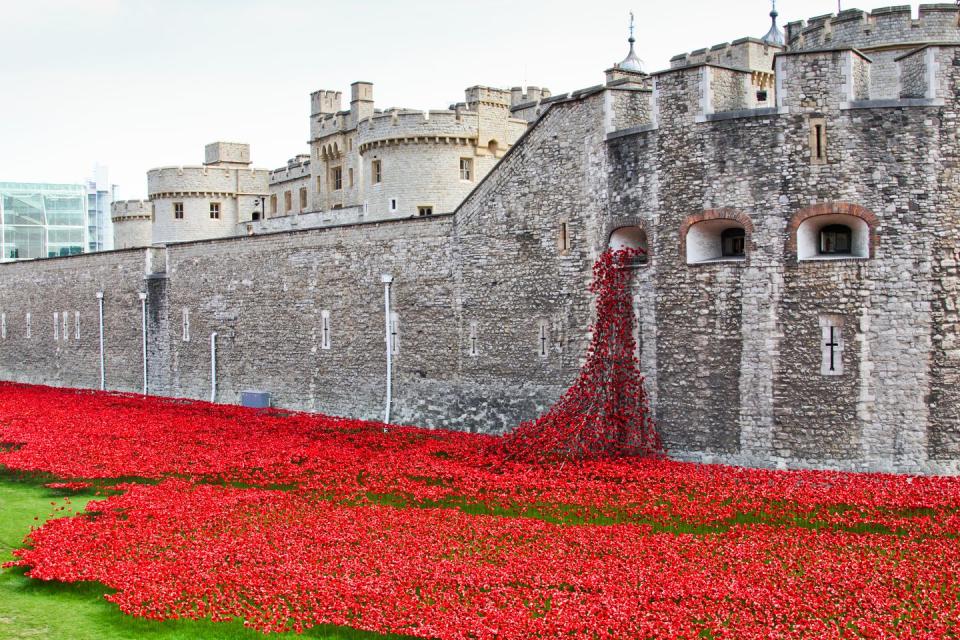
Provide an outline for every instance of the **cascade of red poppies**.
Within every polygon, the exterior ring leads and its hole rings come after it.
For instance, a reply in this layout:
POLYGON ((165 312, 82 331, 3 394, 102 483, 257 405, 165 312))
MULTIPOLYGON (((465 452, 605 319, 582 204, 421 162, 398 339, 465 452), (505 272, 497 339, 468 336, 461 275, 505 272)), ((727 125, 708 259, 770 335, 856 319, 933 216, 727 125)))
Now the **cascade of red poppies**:
POLYGON ((596 316, 586 360, 577 379, 560 400, 544 415, 533 421, 523 423, 504 439, 503 447, 506 458, 536 461, 563 459, 594 459, 630 456, 645 457, 663 457, 663 448, 651 415, 637 356, 634 334, 634 316, 630 283, 632 271, 630 267, 643 253, 642 249, 610 250, 601 255, 594 266, 591 290, 596 296, 596 316))

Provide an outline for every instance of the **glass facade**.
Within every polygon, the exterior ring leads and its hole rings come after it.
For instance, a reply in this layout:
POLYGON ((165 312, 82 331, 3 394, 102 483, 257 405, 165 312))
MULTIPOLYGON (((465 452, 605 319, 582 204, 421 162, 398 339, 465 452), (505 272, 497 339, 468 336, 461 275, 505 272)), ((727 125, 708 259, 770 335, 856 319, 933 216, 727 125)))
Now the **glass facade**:
POLYGON ((89 243, 88 218, 88 195, 86 185, 0 182, 0 261, 72 255, 84 252, 89 243))
POLYGON ((101 165, 97 165, 94 170, 94 176, 88 180, 86 185, 88 218, 87 222, 88 232, 88 245, 86 251, 93 252, 113 249, 113 228, 111 216, 111 205, 114 199, 113 186, 109 184, 107 168, 101 165))

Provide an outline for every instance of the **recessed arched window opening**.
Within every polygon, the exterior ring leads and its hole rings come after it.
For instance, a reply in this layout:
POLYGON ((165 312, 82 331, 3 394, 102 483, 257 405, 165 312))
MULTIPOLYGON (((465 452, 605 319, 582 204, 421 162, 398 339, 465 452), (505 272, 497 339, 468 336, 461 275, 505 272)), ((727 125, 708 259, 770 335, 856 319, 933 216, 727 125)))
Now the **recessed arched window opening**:
POLYGON ((697 222, 689 227, 685 240, 686 250, 686 259, 688 264, 696 264, 716 262, 740 262, 746 260, 747 236, 746 229, 738 220, 729 218, 720 218, 697 222))
POLYGON ((609 248, 615 251, 626 249, 640 249, 644 252, 632 258, 630 266, 635 267, 640 267, 649 263, 649 250, 647 234, 643 229, 637 226, 619 227, 611 233, 609 241, 609 248))
POLYGON ((499 145, 497 140, 490 140, 488 144, 488 149, 490 153, 495 155, 498 151, 499 145))
POLYGON ((828 214, 809 217, 797 227, 797 256, 799 261, 863 258, 868 258, 870 254, 871 231, 867 222, 859 217, 841 214, 828 214))

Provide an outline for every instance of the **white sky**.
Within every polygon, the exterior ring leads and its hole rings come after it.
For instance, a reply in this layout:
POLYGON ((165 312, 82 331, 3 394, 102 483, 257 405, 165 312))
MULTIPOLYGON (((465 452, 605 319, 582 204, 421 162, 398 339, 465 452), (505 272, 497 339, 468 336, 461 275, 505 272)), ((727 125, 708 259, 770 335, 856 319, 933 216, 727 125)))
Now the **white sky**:
MULTIPOLYGON (((604 70, 626 55, 628 14, 632 8, 637 16, 637 51, 649 71, 666 68, 672 55, 746 36, 761 37, 769 27, 769 0, 591 0, 469 0, 344 0, 0 0, 0 180, 78 182, 89 176, 95 162, 107 165, 120 198, 146 197, 146 171, 153 166, 202 164, 204 144, 218 140, 250 142, 255 165, 274 169, 307 149, 309 92, 322 88, 344 91, 344 109, 349 107, 349 83, 358 80, 373 81, 376 106, 438 109, 463 100, 463 89, 476 83, 506 88, 529 83, 560 93, 601 83, 604 70)), ((780 0, 780 24, 837 11, 837 0, 780 0)), ((894 2, 843 2, 843 8, 871 9, 894 2)))

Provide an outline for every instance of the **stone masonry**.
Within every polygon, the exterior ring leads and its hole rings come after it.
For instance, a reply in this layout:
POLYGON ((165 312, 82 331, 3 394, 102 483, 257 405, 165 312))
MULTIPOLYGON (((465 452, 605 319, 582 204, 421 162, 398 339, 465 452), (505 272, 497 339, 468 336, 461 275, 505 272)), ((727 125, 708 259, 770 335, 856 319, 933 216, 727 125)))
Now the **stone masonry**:
MULTIPOLYGON (((594 312, 588 289, 593 262, 610 244, 647 247, 649 259, 632 270, 639 354, 660 431, 672 457, 745 465, 960 474, 960 195, 955 173, 960 163, 960 42, 915 42, 879 72, 894 79, 877 84, 873 59, 851 41, 773 51, 767 105, 756 100, 760 70, 689 56, 666 71, 551 98, 538 119, 452 214, 344 224, 46 260, 0 265, 0 378, 92 388, 99 383, 98 292, 104 297, 107 388, 128 391, 142 390, 141 293, 146 293, 149 393, 209 399, 212 333, 217 335, 218 402, 237 402, 242 389, 267 389, 279 406, 380 420, 385 408, 384 274, 392 275, 394 422, 499 434, 545 410, 571 384, 583 362, 594 312)), ((756 41, 738 41, 753 54, 717 48, 732 59, 760 60, 756 41)), ((921 10, 920 17, 950 13, 938 4, 921 10)))

